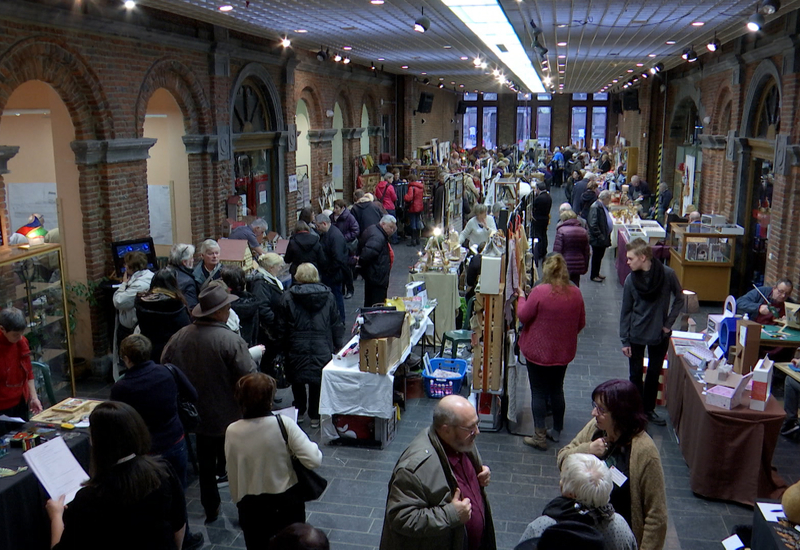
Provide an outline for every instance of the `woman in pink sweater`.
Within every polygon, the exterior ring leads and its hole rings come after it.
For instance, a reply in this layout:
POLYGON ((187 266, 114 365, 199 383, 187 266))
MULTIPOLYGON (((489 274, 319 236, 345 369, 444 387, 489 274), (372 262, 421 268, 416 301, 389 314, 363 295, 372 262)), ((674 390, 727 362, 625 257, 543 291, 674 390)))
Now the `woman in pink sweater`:
POLYGON ((567 367, 576 355, 578 333, 585 327, 585 307, 580 290, 570 282, 566 263, 562 254, 555 253, 548 255, 543 265, 543 279, 532 291, 527 298, 520 296, 518 308, 518 316, 523 325, 519 340, 520 349, 526 359, 531 390, 535 433, 534 437, 524 437, 524 443, 541 450, 546 450, 548 437, 557 443, 562 430, 565 410, 563 383, 567 367), (553 411, 553 430, 546 430, 546 403, 549 398, 553 411))

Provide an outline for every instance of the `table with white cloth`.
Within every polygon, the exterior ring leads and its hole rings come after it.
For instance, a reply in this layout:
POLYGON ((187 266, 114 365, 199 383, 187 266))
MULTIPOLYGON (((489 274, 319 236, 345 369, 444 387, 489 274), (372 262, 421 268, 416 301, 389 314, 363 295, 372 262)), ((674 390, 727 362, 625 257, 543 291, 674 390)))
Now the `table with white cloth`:
MULTIPOLYGON (((327 443, 339 437, 333 423, 333 415, 355 415, 373 417, 387 420, 393 417, 395 413, 393 402, 394 374, 397 369, 407 358, 413 348, 427 331, 433 328, 430 316, 436 306, 424 308, 425 314, 417 328, 411 333, 409 346, 404 350, 398 362, 391 366, 386 375, 359 371, 359 353, 352 353, 340 359, 338 354, 323 368, 319 410, 321 417, 322 442, 327 443)), ((348 349, 360 340, 357 334, 344 346, 343 350, 348 349)))
POLYGON ((428 299, 437 301, 435 320, 435 339, 434 344, 441 344, 444 333, 456 329, 456 312, 461 306, 461 298, 459 294, 458 285, 459 276, 457 270, 451 270, 447 272, 431 272, 409 273, 408 282, 423 281, 425 282, 428 299))

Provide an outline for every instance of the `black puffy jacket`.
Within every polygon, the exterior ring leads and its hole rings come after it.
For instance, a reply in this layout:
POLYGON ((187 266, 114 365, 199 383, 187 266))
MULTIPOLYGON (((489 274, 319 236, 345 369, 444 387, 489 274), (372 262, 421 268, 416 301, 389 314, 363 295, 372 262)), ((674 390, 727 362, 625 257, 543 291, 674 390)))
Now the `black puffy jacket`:
POLYGON ((359 263, 364 279, 374 285, 381 286, 388 286, 391 268, 391 264, 389 248, 389 237, 379 223, 369 227, 363 232, 359 241, 358 249, 359 263))
POLYGON ((348 262, 349 256, 345 239, 341 231, 336 226, 331 225, 326 233, 321 236, 321 243, 327 260, 323 266, 320 274, 325 278, 325 282, 334 284, 342 282, 344 277, 344 270, 349 269, 348 262))
POLYGON ((325 255, 319 237, 316 233, 304 232, 294 233, 289 241, 284 258, 285 263, 290 264, 290 272, 293 279, 299 265, 306 262, 311 263, 320 271, 325 261, 325 255))
POLYGON ((236 294, 239 299, 231 303, 231 307, 239 318, 240 328, 240 335, 247 343, 249 347, 255 346, 258 342, 259 320, 259 300, 255 295, 249 292, 242 292, 236 294))
POLYGON ((159 362, 164 348, 169 340, 177 331, 192 323, 186 306, 178 299, 162 293, 156 292, 136 297, 134 305, 141 333, 151 341, 153 348, 151 355, 152 360, 159 362))
POLYGON ((248 287, 251 293, 256 296, 259 306, 258 305, 260 332, 259 343, 266 344, 275 339, 277 329, 276 324, 276 316, 279 315, 279 310, 282 296, 284 292, 273 280, 256 271, 252 277, 248 282, 248 287))
POLYGON ((320 383, 323 368, 343 345, 344 326, 340 319, 333 295, 327 287, 319 283, 296 284, 282 295, 280 313, 278 317, 281 340, 285 348, 285 362, 287 378, 293 383, 320 383))

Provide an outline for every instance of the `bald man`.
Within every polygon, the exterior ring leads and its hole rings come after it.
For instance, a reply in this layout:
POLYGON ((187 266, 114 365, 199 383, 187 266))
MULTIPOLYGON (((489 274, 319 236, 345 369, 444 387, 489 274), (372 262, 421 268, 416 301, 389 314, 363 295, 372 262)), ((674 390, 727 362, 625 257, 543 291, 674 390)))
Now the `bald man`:
POLYGON ((484 489, 490 483, 491 471, 482 462, 475 445, 475 439, 480 432, 476 409, 464 397, 453 395, 440 400, 433 412, 433 424, 416 437, 398 460, 390 482, 380 548, 384 550, 416 549, 425 550, 492 550, 496 548, 494 529, 489 506, 484 489))

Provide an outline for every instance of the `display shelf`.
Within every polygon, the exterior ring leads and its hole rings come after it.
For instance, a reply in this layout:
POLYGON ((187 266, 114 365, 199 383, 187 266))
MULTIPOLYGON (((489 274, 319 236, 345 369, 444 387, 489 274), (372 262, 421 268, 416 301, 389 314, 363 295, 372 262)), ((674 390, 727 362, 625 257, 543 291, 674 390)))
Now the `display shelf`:
POLYGON ((729 294, 731 273, 734 263, 735 235, 724 233, 714 227, 697 224, 671 223, 671 235, 670 266, 674 269, 683 288, 696 292, 700 301, 724 301, 729 294))

